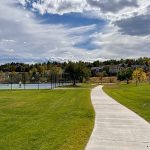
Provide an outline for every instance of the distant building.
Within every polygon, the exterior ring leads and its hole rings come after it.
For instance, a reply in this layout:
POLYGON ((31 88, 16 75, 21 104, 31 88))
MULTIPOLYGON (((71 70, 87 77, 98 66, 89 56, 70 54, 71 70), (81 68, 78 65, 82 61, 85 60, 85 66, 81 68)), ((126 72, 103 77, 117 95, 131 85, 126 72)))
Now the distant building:
POLYGON ((150 71, 150 67, 149 67, 145 65, 132 65, 129 67, 128 64, 124 64, 123 62, 123 64, 113 65, 105 65, 98 67, 92 67, 91 70, 92 76, 97 76, 95 75, 104 71, 110 76, 115 76, 117 75, 119 71, 129 68, 132 69, 130 70, 135 70, 137 68, 141 68, 145 71, 147 72, 150 71))
POLYGON ((99 73, 103 72, 103 67, 92 67, 91 70, 92 75, 94 76, 99 73))
POLYGON ((150 70, 150 66, 149 68, 147 65, 131 65, 132 70, 134 70, 138 68, 141 68, 145 71, 149 71, 150 70))
POLYGON ((117 65, 113 66, 110 66, 109 69, 109 73, 112 74, 117 74, 120 69, 121 68, 117 65))

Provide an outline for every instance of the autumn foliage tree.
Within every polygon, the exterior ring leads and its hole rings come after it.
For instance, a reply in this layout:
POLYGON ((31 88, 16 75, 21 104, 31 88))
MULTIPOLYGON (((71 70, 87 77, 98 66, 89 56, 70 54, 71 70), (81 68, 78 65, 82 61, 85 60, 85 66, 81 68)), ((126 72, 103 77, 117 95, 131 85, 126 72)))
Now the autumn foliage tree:
POLYGON ((145 80, 146 80, 147 77, 145 72, 144 72, 142 68, 138 68, 133 72, 133 76, 132 74, 134 81, 135 79, 136 85, 137 87, 137 84, 145 80))

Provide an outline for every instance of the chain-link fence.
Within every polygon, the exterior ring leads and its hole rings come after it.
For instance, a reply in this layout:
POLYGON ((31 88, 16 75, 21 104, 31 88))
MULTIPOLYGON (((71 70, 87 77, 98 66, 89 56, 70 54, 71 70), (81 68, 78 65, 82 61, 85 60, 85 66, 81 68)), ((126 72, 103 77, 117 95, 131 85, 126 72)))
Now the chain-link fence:
POLYGON ((18 72, 20 73, 12 72, 5 72, 0 74, 0 89, 52 89, 61 86, 63 86, 71 84, 71 81, 69 75, 65 73, 61 74, 52 74, 54 73, 48 74, 41 74, 37 72, 32 74, 31 74, 28 72, 18 72))

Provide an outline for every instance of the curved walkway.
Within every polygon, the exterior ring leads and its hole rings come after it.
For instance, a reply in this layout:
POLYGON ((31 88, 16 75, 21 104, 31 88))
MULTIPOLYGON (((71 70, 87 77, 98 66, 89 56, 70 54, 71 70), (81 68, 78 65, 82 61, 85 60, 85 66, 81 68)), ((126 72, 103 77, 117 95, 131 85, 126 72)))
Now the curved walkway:
POLYGON ((150 124, 133 112, 117 102, 103 92, 102 87, 103 86, 98 86, 92 90, 91 95, 92 102, 94 107, 96 116, 95 121, 95 126, 92 134, 88 144, 87 145, 86 150, 150 150, 150 124))

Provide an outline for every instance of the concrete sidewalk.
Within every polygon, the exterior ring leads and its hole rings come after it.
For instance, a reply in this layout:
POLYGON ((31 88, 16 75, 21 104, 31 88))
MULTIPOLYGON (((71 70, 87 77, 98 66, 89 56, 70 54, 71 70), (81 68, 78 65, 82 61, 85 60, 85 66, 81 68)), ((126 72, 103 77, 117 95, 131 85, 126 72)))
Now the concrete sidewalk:
POLYGON ((96 115, 95 122, 95 126, 92 134, 88 144, 87 145, 86 150, 150 150, 150 124, 133 112, 120 104, 103 92, 102 87, 103 86, 98 86, 92 90, 91 95, 92 102, 95 110, 96 115))

